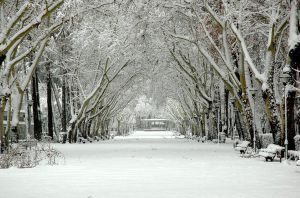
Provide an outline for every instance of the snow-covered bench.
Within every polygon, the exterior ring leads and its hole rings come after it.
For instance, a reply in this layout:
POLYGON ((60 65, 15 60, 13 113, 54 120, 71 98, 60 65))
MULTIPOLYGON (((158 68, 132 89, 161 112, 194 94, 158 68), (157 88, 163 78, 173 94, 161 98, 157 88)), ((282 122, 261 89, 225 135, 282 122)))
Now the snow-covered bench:
POLYGON ((101 140, 100 139, 100 137, 96 136, 94 136, 94 140, 97 141, 101 140))
POLYGON ((280 162, 281 162, 282 154, 284 150, 284 147, 277 145, 273 144, 269 144, 267 148, 261 149, 260 148, 259 155, 260 156, 264 157, 266 161, 271 160, 269 161, 273 161, 275 157, 276 156, 280 158, 280 162))
POLYGON ((245 154, 246 151, 250 144, 250 142, 248 141, 242 141, 242 142, 236 145, 235 150, 240 152, 241 154, 245 154))
POLYGON ((86 143, 87 141, 88 140, 82 137, 78 137, 78 142, 81 143, 86 143))
POLYGON ((300 151, 290 150, 288 150, 288 155, 290 159, 299 160, 300 158, 300 151))
POLYGON ((93 142, 93 138, 88 136, 87 135, 87 139, 91 144, 93 142))
POLYGON ((206 136, 202 136, 204 137, 198 137, 197 141, 200 142, 204 143, 206 140, 206 136))

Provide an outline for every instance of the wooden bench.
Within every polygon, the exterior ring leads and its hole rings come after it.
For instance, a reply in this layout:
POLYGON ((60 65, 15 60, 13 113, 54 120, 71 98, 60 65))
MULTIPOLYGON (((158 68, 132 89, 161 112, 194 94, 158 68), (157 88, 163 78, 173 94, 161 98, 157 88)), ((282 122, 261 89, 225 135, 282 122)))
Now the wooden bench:
POLYGON ((260 156, 264 157, 266 161, 271 160, 269 161, 273 161, 276 156, 279 158, 280 158, 280 163, 281 161, 284 149, 284 147, 277 145, 273 144, 269 144, 267 148, 261 149, 260 148, 259 155, 260 156))
POLYGON ((240 152, 240 154, 245 154, 245 153, 248 148, 250 144, 250 142, 248 141, 242 141, 242 142, 236 145, 235 150, 240 152))

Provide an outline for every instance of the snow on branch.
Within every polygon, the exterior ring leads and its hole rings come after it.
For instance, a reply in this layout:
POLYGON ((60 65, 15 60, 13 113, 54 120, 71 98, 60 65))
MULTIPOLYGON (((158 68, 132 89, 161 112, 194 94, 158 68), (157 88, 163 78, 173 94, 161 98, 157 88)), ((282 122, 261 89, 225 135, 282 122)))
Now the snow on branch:
POLYGON ((292 0, 291 3, 290 19, 289 38, 288 42, 289 48, 290 50, 294 49, 297 44, 300 43, 300 35, 298 33, 298 1, 296 0, 292 0))
POLYGON ((3 42, 0 42, 0 56, 6 54, 7 51, 20 39, 27 35, 31 30, 42 22, 42 20, 57 9, 63 4, 64 0, 60 0, 55 3, 54 3, 46 9, 45 9, 35 18, 28 24, 15 33, 10 39, 7 39, 7 41, 4 45, 3 42))
POLYGON ((23 92, 26 88, 31 79, 34 72, 38 64, 39 60, 42 55, 42 53, 43 53, 47 43, 48 39, 44 39, 41 44, 39 50, 36 55, 34 60, 33 61, 29 71, 28 72, 27 77, 26 75, 25 79, 20 88, 23 92))
POLYGON ((20 19, 24 14, 28 8, 30 4, 29 2, 25 2, 19 10, 10 20, 4 30, 0 35, 0 43, 3 43, 4 41, 7 37, 7 36, 15 25, 20 19))
POLYGON ((240 32, 232 22, 230 26, 232 30, 233 31, 237 38, 240 42, 243 52, 244 56, 245 54, 245 59, 249 66, 251 70, 254 74, 255 78, 262 83, 266 81, 267 80, 265 75, 260 73, 257 69, 251 58, 248 50, 245 41, 240 32))
POLYGON ((214 60, 208 52, 208 50, 203 48, 200 44, 195 41, 194 41, 191 39, 183 36, 171 34, 169 34, 175 38, 181 39, 192 43, 195 44, 198 50, 206 59, 209 63, 209 64, 216 72, 220 77, 225 84, 229 91, 234 95, 238 102, 238 106, 241 107, 241 102, 235 88, 234 87, 231 82, 229 82, 227 78, 225 73, 221 70, 214 60))
POLYGON ((210 14, 221 27, 222 25, 222 28, 225 28, 225 24, 218 16, 212 9, 208 4, 206 0, 203 0, 204 2, 205 7, 210 14))
MULTIPOLYGON (((237 87, 241 84, 240 83, 235 74, 232 68, 233 68, 230 62, 229 61, 230 58, 225 58, 210 35, 205 25, 202 20, 198 17, 199 20, 202 27, 205 32, 206 35, 216 51, 217 51, 221 58, 225 64, 226 67, 230 73, 230 76, 232 80, 237 87)), ((227 49, 227 43, 226 41, 224 48, 227 49)), ((227 56, 229 56, 228 52, 225 52, 227 56)), ((225 31, 224 29, 223 32, 225 31)), ((225 37, 224 40, 226 39, 225 37)))

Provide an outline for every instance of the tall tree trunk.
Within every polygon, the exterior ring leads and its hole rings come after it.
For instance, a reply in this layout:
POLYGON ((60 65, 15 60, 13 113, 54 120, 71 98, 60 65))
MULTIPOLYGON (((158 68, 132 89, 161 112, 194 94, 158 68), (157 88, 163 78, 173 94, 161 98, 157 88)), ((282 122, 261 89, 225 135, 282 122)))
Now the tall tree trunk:
POLYGON ((121 135, 120 126, 120 121, 121 120, 117 119, 117 131, 118 135, 121 135))
MULTIPOLYGON (((294 107, 296 97, 296 93, 294 91, 290 91, 288 92, 287 103, 287 127, 288 149, 293 150, 295 149, 294 139, 293 139, 295 135, 295 110, 294 112, 295 105, 294 107)), ((294 83, 293 79, 297 79, 297 74, 295 70, 299 70, 300 68, 300 42, 298 39, 297 42, 288 47, 290 47, 289 53, 290 65, 292 69, 291 72, 292 80, 288 83, 292 83, 296 88, 298 86, 294 83)), ((290 40, 294 37, 300 37, 299 30, 300 29, 299 22, 299 14, 300 5, 297 0, 292 0, 291 2, 290 23, 290 40)))
MULTIPOLYGON (((58 111, 58 112, 60 116, 61 119, 62 109, 61 104, 58 91, 57 89, 57 85, 52 81, 51 85, 53 94, 52 97, 54 99, 55 99, 55 101, 57 105, 56 104, 58 111)), ((54 101, 53 99, 52 101, 52 105, 53 103, 54 104, 54 101)), ((53 110, 54 109, 54 105, 53 106, 53 110)))
POLYGON ((66 81, 65 76, 62 81, 62 112, 61 119, 62 131, 65 132, 67 131, 67 118, 66 103, 67 102, 66 97, 66 81))
MULTIPOLYGON (((295 149, 294 137, 296 133, 295 130, 295 106, 296 96, 296 92, 292 91, 288 91, 287 102, 287 128, 288 134, 287 132, 288 145, 288 149, 293 150, 295 149)), ((293 79, 297 79, 297 74, 294 69, 299 70, 300 68, 300 59, 299 61, 300 53, 300 42, 298 42, 293 49, 290 50, 289 55, 291 63, 292 70, 292 74, 293 79)), ((295 87, 297 85, 293 82, 289 82, 294 84, 295 87)))
MULTIPOLYGON (((25 106, 26 110, 25 115, 26 131, 26 139, 29 139, 31 135, 31 105, 32 105, 30 100, 29 97, 29 92, 28 88, 26 88, 25 93, 25 106)), ((25 75, 27 72, 26 64, 23 64, 24 70, 25 75)))
POLYGON ((42 119, 42 115, 40 101, 39 86, 39 81, 38 74, 37 69, 35 74, 36 76, 36 95, 37 99, 38 113, 39 127, 40 125, 41 135, 42 135, 43 128, 42 119))
POLYGON ((243 139, 251 140, 250 141, 253 146, 253 139, 254 135, 253 126, 254 122, 253 117, 253 113, 251 109, 249 98, 249 96, 247 93, 247 86, 251 86, 248 84, 247 83, 247 72, 248 68, 247 64, 244 59, 244 57, 242 53, 240 53, 240 61, 239 70, 241 86, 241 97, 243 104, 244 113, 242 114, 238 114, 244 119, 240 119, 240 124, 242 124, 241 121, 244 121, 247 133, 244 133, 243 136, 244 136, 243 139))
POLYGON ((3 125, 4 117, 4 107, 3 102, 4 104, 5 97, 0 97, 0 139, 1 143, 0 148, 0 153, 3 153, 5 149, 4 133, 5 129, 4 131, 4 123, 3 125))
POLYGON ((6 118, 7 123, 5 131, 5 145, 8 151, 9 151, 10 134, 11 127, 12 111, 12 100, 11 95, 8 99, 8 105, 9 105, 7 113, 7 120, 6 118))
POLYGON ((32 77, 32 84, 31 82, 32 88, 32 104, 33 112, 34 130, 34 138, 38 140, 41 140, 42 134, 42 130, 41 123, 39 117, 39 103, 38 86, 37 88, 38 82, 37 78, 37 74, 36 70, 34 74, 32 77))
POLYGON ((229 129, 229 110, 230 106, 228 105, 229 103, 228 104, 229 100, 229 92, 225 87, 224 96, 224 122, 226 127, 225 127, 223 131, 225 132, 226 136, 227 137, 228 137, 229 129))
POLYGON ((48 74, 47 77, 47 102, 48 124, 48 134, 51 138, 53 141, 53 118, 52 101, 52 97, 51 80, 51 76, 50 65, 47 65, 48 74))
POLYGON ((295 132, 295 114, 294 110, 295 106, 294 107, 295 102, 295 98, 296 94, 295 92, 289 92, 287 98, 287 127, 287 132, 288 146, 288 150, 295 150, 295 144, 294 140, 295 132))
POLYGON ((240 113, 241 112, 237 111, 235 113, 235 122, 238 134, 240 139, 244 140, 246 136, 245 135, 244 129, 241 122, 240 113))

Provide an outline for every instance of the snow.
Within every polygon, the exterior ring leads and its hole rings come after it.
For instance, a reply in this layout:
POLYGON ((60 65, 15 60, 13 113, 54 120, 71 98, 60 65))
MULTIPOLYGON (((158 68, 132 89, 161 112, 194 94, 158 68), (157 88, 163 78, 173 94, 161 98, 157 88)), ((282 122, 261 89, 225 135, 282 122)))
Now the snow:
POLYGON ((298 42, 299 44, 300 42, 300 35, 298 35, 298 27, 297 7, 298 5, 297 1, 292 1, 291 4, 290 21, 289 39, 288 41, 289 49, 290 50, 294 49, 298 42))
POLYGON ((283 73, 287 73, 291 72, 291 69, 289 65, 285 65, 282 71, 283 73))
POLYGON ((176 135, 174 132, 170 131, 137 131, 132 134, 133 135, 122 137, 124 136, 118 136, 114 138, 118 140, 123 139, 160 139, 165 138, 163 139, 178 138, 184 138, 184 136, 180 135, 176 135))
POLYGON ((192 140, 175 138, 143 138, 143 136, 165 136, 173 133, 164 131, 147 134, 149 132, 137 132, 133 134, 136 138, 121 138, 97 143, 77 144, 55 144, 55 147, 65 154, 66 160, 65 164, 54 166, 40 166, 30 169, 19 169, 13 168, 0 170, 0 198, 55 198, 136 198, 158 198, 163 197, 182 198, 211 197, 215 198, 226 197, 252 198, 267 197, 277 198, 286 197, 294 198, 299 197, 300 190, 299 185, 300 180, 299 175, 300 169, 294 162, 289 165, 284 165, 277 160, 273 162, 266 162, 261 158, 239 158, 239 153, 234 151, 231 144, 224 144, 200 143, 192 140))
POLYGON ((264 91, 265 92, 269 87, 267 83, 265 82, 263 83, 262 84, 262 91, 264 91))
POLYGON ((290 150, 288 150, 288 155, 293 157, 296 158, 300 159, 300 151, 290 150))
POLYGON ((9 96, 11 93, 11 91, 7 85, 6 87, 4 87, 2 91, 1 90, 0 95, 7 96, 9 96))
POLYGON ((294 137, 295 140, 299 140, 300 139, 300 135, 299 134, 295 136, 294 137))

